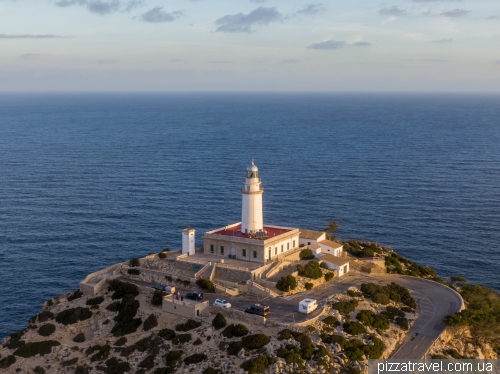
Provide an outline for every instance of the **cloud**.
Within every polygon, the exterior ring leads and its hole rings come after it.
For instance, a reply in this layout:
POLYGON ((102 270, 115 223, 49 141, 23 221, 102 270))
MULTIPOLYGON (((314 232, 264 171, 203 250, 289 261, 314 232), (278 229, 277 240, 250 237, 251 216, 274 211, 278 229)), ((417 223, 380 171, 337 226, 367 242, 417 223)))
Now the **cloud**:
POLYGON ((406 10, 398 8, 397 6, 394 6, 390 8, 384 8, 378 11, 380 15, 389 16, 394 16, 398 17, 400 16, 404 16, 407 14, 406 10))
POLYGON ((455 10, 445 11, 447 12, 442 12, 441 15, 446 17, 457 18, 465 16, 469 13, 471 12, 463 9, 453 9, 455 10))
POLYGON ((485 19, 493 20, 500 19, 500 17, 498 16, 490 16, 485 19))
POLYGON ((450 38, 451 39, 443 39, 433 40, 432 43, 441 43, 439 44, 446 43, 450 43, 454 40, 450 38))
POLYGON ((346 46, 371 46, 372 44, 368 42, 363 41, 352 43, 347 43, 344 41, 327 40, 322 42, 314 43, 308 46, 307 49, 329 50, 334 50, 343 48, 346 46))
POLYGON ((499 65, 500 65, 500 60, 497 60, 492 63, 499 65))
POLYGON ((266 25, 272 22, 278 21, 282 19, 282 15, 274 7, 270 8, 259 7, 248 14, 239 13, 234 15, 227 15, 216 20, 217 32, 238 33, 252 33, 252 26, 259 25, 266 25))
POLYGON ((298 63, 301 61, 298 59, 283 59, 285 60, 281 60, 280 63, 284 63, 289 64, 298 63))
POLYGON ((121 61, 114 59, 100 59, 95 61, 98 64, 107 65, 116 64, 117 64, 121 61))
POLYGON ((208 61, 208 63, 213 64, 233 64, 234 62, 235 61, 225 60, 210 60, 212 61, 208 61))
POLYGON ((423 59, 419 61, 426 62, 439 62, 437 63, 445 62, 449 62, 449 60, 445 59, 430 58, 428 59, 423 59))
POLYGON ((62 38, 62 36, 48 34, 44 35, 40 35, 22 34, 0 34, 0 39, 41 39, 58 38, 62 38))
POLYGON ((128 12, 133 9, 142 6, 145 2, 142 0, 131 0, 127 1, 115 0, 58 0, 55 4, 60 7, 68 7, 76 5, 85 6, 90 12, 102 15, 113 13, 119 11, 124 11, 128 12))
POLYGON ((314 15, 325 11, 325 8, 321 5, 323 4, 307 4, 301 9, 296 12, 298 14, 310 15, 314 15))
POLYGON ((145 13, 141 17, 142 21, 151 23, 155 23, 172 22, 174 21, 184 14, 183 11, 179 10, 169 13, 165 12, 162 7, 157 6, 145 13))
POLYGON ((170 62, 179 63, 187 63, 188 61, 184 59, 174 58, 176 59, 172 59, 168 61, 170 62))
POLYGON ((28 54, 24 54, 20 55, 20 58, 25 59, 36 59, 40 57, 42 55, 40 54, 34 54, 30 53, 28 54))

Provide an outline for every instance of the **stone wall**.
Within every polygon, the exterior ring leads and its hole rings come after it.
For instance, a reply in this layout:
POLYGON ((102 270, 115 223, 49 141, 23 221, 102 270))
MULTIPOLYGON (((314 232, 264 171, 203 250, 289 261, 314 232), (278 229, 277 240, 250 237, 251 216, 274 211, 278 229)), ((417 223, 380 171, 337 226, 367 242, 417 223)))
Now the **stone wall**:
POLYGON ((215 279, 220 278, 229 280, 246 281, 252 279, 252 274, 250 270, 244 270, 243 268, 229 267, 229 265, 216 264, 215 279))
POLYGON ((263 324, 266 325, 266 318, 264 317, 247 313, 230 308, 228 309, 214 306, 210 306, 204 310, 203 316, 210 316, 215 315, 219 312, 223 314, 225 318, 235 320, 241 323, 263 324))
POLYGON ((162 310, 165 312, 171 313, 188 318, 194 318, 198 317, 202 314, 205 309, 209 307, 209 301, 197 302, 189 300, 180 301, 175 299, 171 296, 165 296, 162 303, 162 310))

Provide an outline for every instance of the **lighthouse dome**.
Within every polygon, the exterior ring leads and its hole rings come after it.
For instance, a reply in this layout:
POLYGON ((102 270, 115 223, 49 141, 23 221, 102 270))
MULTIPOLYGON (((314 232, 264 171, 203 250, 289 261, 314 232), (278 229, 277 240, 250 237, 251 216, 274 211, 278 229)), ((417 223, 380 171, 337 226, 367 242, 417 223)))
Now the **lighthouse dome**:
POLYGON ((247 167, 247 171, 246 175, 248 179, 254 178, 258 178, 258 167, 255 165, 253 160, 252 159, 251 165, 247 167))

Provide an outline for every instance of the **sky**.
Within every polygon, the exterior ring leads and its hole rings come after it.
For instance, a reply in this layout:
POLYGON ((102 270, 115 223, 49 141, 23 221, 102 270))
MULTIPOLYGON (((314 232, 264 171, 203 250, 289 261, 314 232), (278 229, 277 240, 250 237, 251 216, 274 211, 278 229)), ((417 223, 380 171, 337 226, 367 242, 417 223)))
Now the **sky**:
POLYGON ((439 92, 500 92, 500 0, 391 0, 387 1, 339 0, 316 2, 293 0, 0 0, 0 92, 85 91, 274 91, 439 92))

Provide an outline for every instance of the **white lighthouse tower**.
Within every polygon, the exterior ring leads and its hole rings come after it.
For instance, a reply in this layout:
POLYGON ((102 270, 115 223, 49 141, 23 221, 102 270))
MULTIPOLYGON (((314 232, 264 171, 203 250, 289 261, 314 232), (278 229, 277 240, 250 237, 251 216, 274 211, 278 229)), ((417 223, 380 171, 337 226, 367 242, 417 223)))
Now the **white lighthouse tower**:
POLYGON ((262 195, 264 190, 261 186, 261 180, 258 176, 258 169, 253 160, 252 159, 251 166, 247 167, 246 178, 244 181, 244 186, 242 189, 242 218, 241 231, 242 233, 253 234, 263 230, 263 212, 262 195))

